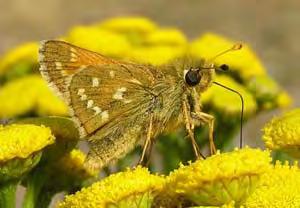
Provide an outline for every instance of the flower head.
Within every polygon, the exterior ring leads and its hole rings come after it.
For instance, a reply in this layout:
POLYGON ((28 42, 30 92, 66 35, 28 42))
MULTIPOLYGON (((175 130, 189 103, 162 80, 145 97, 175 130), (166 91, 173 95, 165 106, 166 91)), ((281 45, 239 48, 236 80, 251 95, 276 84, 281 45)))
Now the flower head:
POLYGON ((72 29, 67 36, 66 40, 78 46, 97 52, 107 56, 116 57, 121 57, 127 54, 130 50, 130 44, 127 39, 123 36, 107 30, 101 29, 95 26, 77 26, 72 29))
POLYGON ((165 28, 161 29, 158 29, 152 32, 145 37, 144 43, 147 45, 157 45, 176 46, 182 46, 187 44, 187 39, 183 33, 179 30, 174 28, 165 28))
POLYGON ((118 18, 113 18, 105 21, 100 24, 100 27, 109 30, 121 33, 134 33, 132 32, 146 34, 151 32, 155 30, 156 29, 156 25, 150 20, 144 17, 120 17, 118 18))
POLYGON ((167 192, 187 198, 198 205, 208 205, 219 206, 234 201, 238 204, 242 203, 256 187, 262 174, 268 170, 271 159, 268 151, 262 151, 257 149, 243 148, 245 149, 235 150, 231 152, 214 155, 204 160, 199 160, 186 166, 182 166, 176 170, 167 178, 166 189, 167 192))
POLYGON ((263 139, 265 143, 268 148, 276 150, 277 149, 281 149, 286 151, 294 156, 299 158, 300 156, 300 109, 297 109, 290 111, 279 117, 273 119, 268 123, 265 126, 263 130, 264 134, 263 139))
POLYGON ((99 182, 93 184, 92 186, 85 188, 73 195, 66 196, 65 200, 58 205, 59 208, 70 207, 82 208, 87 207, 91 208, 110 207, 126 207, 130 208, 137 207, 146 207, 151 205, 153 198, 162 187, 163 185, 163 178, 155 175, 151 175, 146 168, 137 167, 137 168, 133 170, 129 170, 111 175, 99 182))
POLYGON ((297 163, 291 166, 287 164, 282 165, 281 163, 277 161, 276 165, 262 176, 259 186, 255 190, 251 196, 249 197, 244 205, 248 208, 254 208, 258 207, 262 208, 277 207, 286 207, 295 208, 300 207, 300 170, 297 163))
POLYGON ((50 129, 43 126, 13 124, 8 126, 0 126, 0 164, 0 181, 2 182, 9 179, 14 178, 20 177, 23 173, 28 171, 37 164, 41 156, 40 151, 47 146, 55 142, 55 140, 51 133, 50 129))
POLYGON ((150 46, 146 47, 141 47, 133 49, 127 58, 136 62, 144 64, 161 65, 165 64, 177 58, 182 56, 186 50, 182 47, 160 46, 150 46))
MULTIPOLYGON (((237 72, 240 77, 244 80, 248 80, 254 76, 265 75, 266 73, 265 69, 260 61, 256 56, 254 52, 252 51, 248 45, 244 45, 241 51, 232 53, 228 53, 223 55, 219 57, 215 60, 216 64, 219 65, 224 63, 228 64, 233 71, 237 72)), ((191 54, 195 56, 200 58, 209 59, 215 56, 224 50, 231 48, 233 46, 234 42, 223 37, 212 33, 208 33, 203 35, 199 38, 192 42, 190 48, 191 54)))

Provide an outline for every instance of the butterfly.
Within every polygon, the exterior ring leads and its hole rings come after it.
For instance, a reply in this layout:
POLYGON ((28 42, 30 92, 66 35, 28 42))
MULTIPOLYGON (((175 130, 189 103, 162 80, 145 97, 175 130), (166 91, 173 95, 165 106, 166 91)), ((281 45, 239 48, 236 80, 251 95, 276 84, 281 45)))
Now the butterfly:
MULTIPOLYGON (((200 95, 212 85, 215 72, 215 67, 212 61, 197 61, 186 59, 179 60, 171 64, 160 66, 143 65, 130 62, 121 61, 106 57, 98 53, 81 48, 66 42, 55 40, 49 40, 41 42, 39 53, 40 73, 57 95, 61 97, 69 107, 71 116, 80 132, 80 136, 88 141, 90 148, 85 164, 88 168, 99 169, 122 157, 137 145, 143 143, 143 150, 139 163, 143 162, 147 154, 150 154, 154 139, 160 134, 165 131, 174 129, 183 124, 191 141, 196 157, 203 157, 195 139, 194 129, 196 125, 205 124, 209 125, 209 136, 210 150, 213 155, 216 151, 213 139, 214 117, 201 111, 200 95)), ((241 48, 241 44, 238 44, 220 54, 241 48)))

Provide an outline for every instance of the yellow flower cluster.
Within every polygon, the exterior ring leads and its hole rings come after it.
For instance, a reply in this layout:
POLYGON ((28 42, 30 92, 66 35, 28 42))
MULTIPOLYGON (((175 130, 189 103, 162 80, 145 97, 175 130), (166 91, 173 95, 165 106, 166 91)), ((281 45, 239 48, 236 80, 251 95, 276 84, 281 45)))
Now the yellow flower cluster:
POLYGON ((146 168, 138 167, 131 171, 129 170, 111 175, 99 182, 95 183, 91 186, 87 188, 84 188, 79 192, 73 195, 67 196, 65 200, 57 206, 60 208, 67 208, 71 207, 82 208, 86 207, 91 208, 117 207, 132 208, 145 207, 149 207, 153 199, 158 193, 161 189, 163 185, 163 178, 155 175, 151 175, 146 168))
POLYGON ((297 163, 292 166, 285 164, 283 165, 278 161, 275 166, 269 171, 264 174, 263 175, 260 183, 253 193, 247 200, 245 204, 245 208, 269 208, 273 207, 284 208, 282 207, 296 208, 300 207, 300 170, 297 163))
MULTIPOLYGON (((201 100, 204 104, 211 105, 213 109, 215 109, 222 113, 222 115, 238 115, 241 111, 241 102, 240 97, 236 94, 221 87, 216 85, 212 85, 208 90, 201 95, 201 100)), ((228 76, 222 75, 216 77, 216 82, 220 83, 237 91, 243 96, 244 102, 244 113, 246 116, 249 115, 254 114, 257 108, 255 100, 253 96, 245 87, 238 83, 233 79, 228 76)))
POLYGON ((10 160, 14 158, 26 158, 35 152, 39 151, 48 145, 52 144, 55 140, 51 133, 50 129, 43 126, 27 125, 19 125, 15 124, 15 125, 4 126, 0 126, 0 160, 2 163, 6 161, 10 160))
POLYGON ((35 111, 38 115, 67 115, 67 109, 66 105, 53 94, 47 86, 46 82, 38 75, 32 75, 20 78, 7 83, 0 90, 0 118, 9 118, 20 115, 23 115, 29 112, 35 111))
POLYGON ((286 151, 295 157, 300 158, 300 109, 296 109, 286 113, 282 116, 273 119, 268 123, 265 126, 263 130, 264 132, 263 139, 267 147, 274 150, 281 149, 286 151))
POLYGON ((258 184, 260 176, 270 168, 270 163, 271 159, 268 151, 263 151, 256 149, 245 148, 240 150, 235 150, 231 152, 214 155, 204 160, 199 160, 186 166, 182 166, 176 170, 167 178, 166 187, 166 191, 172 195, 184 196, 198 205, 220 206, 235 201, 236 204, 240 204, 246 200, 248 196, 252 193, 258 184))

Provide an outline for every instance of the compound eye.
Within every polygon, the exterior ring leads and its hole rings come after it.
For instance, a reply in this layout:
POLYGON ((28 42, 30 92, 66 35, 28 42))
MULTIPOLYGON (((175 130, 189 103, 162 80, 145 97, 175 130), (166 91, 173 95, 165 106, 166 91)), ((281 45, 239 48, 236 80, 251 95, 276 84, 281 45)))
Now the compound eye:
POLYGON ((185 78, 185 82, 190 86, 196 86, 198 83, 199 85, 199 83, 201 79, 201 74, 200 76, 198 69, 197 71, 191 70, 190 70, 186 73, 185 78))

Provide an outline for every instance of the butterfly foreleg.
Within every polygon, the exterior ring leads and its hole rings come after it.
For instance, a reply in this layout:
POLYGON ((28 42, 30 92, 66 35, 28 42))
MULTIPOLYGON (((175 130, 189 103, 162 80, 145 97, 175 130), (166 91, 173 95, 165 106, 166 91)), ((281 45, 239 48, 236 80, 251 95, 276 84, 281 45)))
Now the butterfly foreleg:
POLYGON ((199 158, 206 158, 201 154, 200 149, 195 139, 194 130, 194 123, 191 117, 191 115, 188 109, 188 103, 187 101, 183 101, 182 107, 183 109, 183 115, 186 129, 189 137, 192 143, 193 149, 196 157, 199 158))
POLYGON ((216 148, 214 142, 213 136, 214 128, 214 118, 213 116, 206 113, 199 111, 195 111, 197 112, 192 112, 191 115, 193 119, 199 122, 208 124, 209 130, 209 136, 210 152, 211 154, 215 154, 216 152, 216 148))
MULTIPOLYGON (((149 155, 151 153, 152 145, 153 142, 151 141, 152 139, 153 123, 153 114, 150 115, 148 130, 147 128, 147 133, 144 145, 143 144, 143 148, 141 156, 139 160, 138 165, 145 165, 149 162, 143 160, 145 160, 145 157, 148 151, 149 155)), ((149 159, 149 157, 146 157, 146 159, 149 159)))

